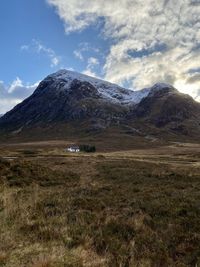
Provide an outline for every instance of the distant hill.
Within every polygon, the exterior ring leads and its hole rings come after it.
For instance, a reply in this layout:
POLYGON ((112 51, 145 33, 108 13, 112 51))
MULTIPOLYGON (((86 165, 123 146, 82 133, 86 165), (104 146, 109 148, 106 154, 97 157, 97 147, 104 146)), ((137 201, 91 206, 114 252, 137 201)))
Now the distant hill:
POLYGON ((117 85, 71 71, 62 70, 50 75, 43 80, 33 94, 13 109, 0 118, 0 135, 9 137, 24 136, 32 138, 39 138, 41 134, 45 132, 46 138, 66 138, 69 136, 78 137, 86 135, 103 134, 109 130, 114 129, 120 134, 125 134, 131 136, 141 136, 147 138, 151 135, 151 140, 155 138, 168 139, 192 139, 197 140, 200 136, 200 103, 196 102, 188 95, 182 94, 170 85, 159 83, 150 88, 146 88, 139 91, 134 91, 123 88, 117 85))

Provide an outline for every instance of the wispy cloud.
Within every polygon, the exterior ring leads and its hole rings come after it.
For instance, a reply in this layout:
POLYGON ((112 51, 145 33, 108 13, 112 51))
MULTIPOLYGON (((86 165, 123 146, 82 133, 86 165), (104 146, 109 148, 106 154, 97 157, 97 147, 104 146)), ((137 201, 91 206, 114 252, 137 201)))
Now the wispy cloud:
POLYGON ((84 58, 81 50, 74 50, 74 52, 73 52, 75 57, 82 61, 84 60, 84 58))
POLYGON ((74 50, 73 53, 75 57, 82 61, 86 60, 87 56, 85 56, 86 52, 88 55, 88 53, 92 54, 91 53, 99 54, 100 52, 99 48, 94 47, 92 46, 88 43, 86 42, 82 42, 84 43, 80 43, 78 49, 74 50))
POLYGON ((23 45, 20 47, 21 51, 28 51, 30 47, 29 45, 23 45))
POLYGON ((96 72, 95 71, 95 67, 99 65, 99 61, 98 59, 94 57, 90 57, 87 62, 87 66, 85 70, 84 69, 83 74, 87 74, 86 75, 94 77, 99 78, 96 72))
POLYGON ((89 76, 96 78, 100 78, 98 76, 92 69, 86 68, 82 73, 89 76))
POLYGON ((61 62, 61 57, 57 55, 55 51, 51 48, 48 47, 44 45, 41 41, 33 39, 31 43, 29 44, 22 45, 20 49, 22 50, 20 51, 31 51, 38 54, 43 54, 48 57, 50 61, 50 65, 53 69, 53 67, 57 67, 61 62))
POLYGON ((162 81, 171 83, 181 91, 186 92, 192 95, 199 94, 200 80, 198 75, 200 71, 196 73, 191 73, 191 69, 200 70, 200 28, 199 24, 200 4, 199 0, 183 0, 179 1, 169 0, 148 0, 144 1, 132 0, 108 0, 104 1, 94 0, 88 4, 88 0, 47 0, 49 4, 55 7, 57 12, 64 23, 66 32, 80 31, 92 25, 96 25, 97 21, 103 18, 104 24, 102 32, 105 37, 111 40, 110 51, 107 55, 106 61, 103 67, 105 74, 105 78, 113 82, 124 84, 125 80, 131 82, 133 88, 138 89, 151 85, 156 82, 162 81))
POLYGON ((98 59, 94 57, 90 57, 88 60, 88 67, 91 68, 95 67, 95 66, 99 65, 99 60, 98 59))

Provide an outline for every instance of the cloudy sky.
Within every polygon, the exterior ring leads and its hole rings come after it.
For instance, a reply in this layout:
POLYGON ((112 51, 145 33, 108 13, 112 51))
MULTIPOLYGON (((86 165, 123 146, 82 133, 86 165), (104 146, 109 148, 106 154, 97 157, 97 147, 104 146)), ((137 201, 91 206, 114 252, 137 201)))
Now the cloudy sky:
POLYGON ((150 86, 157 82, 170 83, 182 92, 189 94, 200 102, 200 0, 144 0, 34 0, 30 1, 24 0, 3 0, 0 4, 0 27, 1 39, 0 60, 1 64, 0 73, 0 113, 4 113, 31 94, 38 84, 45 76, 62 68, 70 69, 99 77, 135 90, 150 86))

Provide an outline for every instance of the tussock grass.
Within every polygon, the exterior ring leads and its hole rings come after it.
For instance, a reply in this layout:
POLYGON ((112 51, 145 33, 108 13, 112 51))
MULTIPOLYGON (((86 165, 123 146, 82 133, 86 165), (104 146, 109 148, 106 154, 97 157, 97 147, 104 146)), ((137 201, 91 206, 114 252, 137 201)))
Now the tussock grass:
POLYGON ((61 161, 42 162, 21 160, 10 162, 0 159, 0 266, 12 267, 16 266, 25 267, 85 267, 93 266, 104 267, 182 266, 198 266, 200 262, 200 175, 191 168, 187 170, 171 169, 167 165, 139 162, 129 159, 110 160, 104 157, 79 158, 65 158, 65 162, 61 161), (92 177, 88 177, 88 173, 91 168, 92 177))

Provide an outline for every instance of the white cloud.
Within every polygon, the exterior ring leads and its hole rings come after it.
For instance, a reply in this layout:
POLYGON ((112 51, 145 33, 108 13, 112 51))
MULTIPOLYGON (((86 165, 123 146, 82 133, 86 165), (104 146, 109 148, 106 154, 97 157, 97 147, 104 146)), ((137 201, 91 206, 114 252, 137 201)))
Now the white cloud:
POLYGON ((47 56, 50 60, 50 65, 53 69, 53 67, 57 67, 61 62, 61 57, 57 55, 55 51, 51 48, 46 47, 45 45, 41 43, 42 42, 34 39, 33 39, 31 43, 32 44, 26 45, 22 45, 20 49, 22 50, 20 51, 29 51, 29 50, 39 54, 43 54, 47 56))
POLYGON ((60 62, 59 58, 58 57, 54 57, 52 58, 51 59, 51 67, 57 66, 60 62))
POLYGON ((19 77, 17 77, 11 84, 8 90, 8 93, 11 93, 15 91, 17 87, 18 88, 23 87, 23 84, 19 77))
POLYGON ((100 52, 99 48, 94 47, 89 44, 90 43, 84 42, 79 44, 79 48, 73 51, 74 56, 80 60, 83 61, 85 60, 85 56, 84 54, 89 52, 92 53, 90 52, 94 53, 99 54, 100 52))
POLYGON ((29 46, 27 45, 23 45, 20 47, 21 51, 28 51, 29 50, 29 46))
POLYGON ((98 59, 94 57, 90 57, 88 60, 88 67, 92 68, 93 67, 97 65, 99 65, 99 60, 98 59))
POLYGON ((0 114, 2 114, 8 111, 14 107, 14 106, 22 101, 26 98, 31 95, 36 88, 38 86, 39 82, 37 82, 34 84, 24 84, 22 80, 19 80, 21 79, 17 77, 9 86, 6 86, 3 81, 0 81, 0 114))
POLYGON ((96 73, 91 70, 91 69, 88 68, 82 72, 84 74, 95 78, 99 78, 96 73))
POLYGON ((170 0, 148 0, 144 1, 136 0, 95 0, 88 2, 88 0, 47 0, 48 3, 56 8, 57 12, 64 23, 66 32, 80 31, 91 25, 95 25, 99 19, 104 20, 104 25, 102 31, 105 37, 112 40, 109 53, 104 66, 105 78, 113 82, 122 84, 126 81, 132 82, 132 87, 136 89, 151 85, 158 81, 168 82, 178 87, 179 90, 189 93, 193 96, 199 94, 200 80, 197 76, 200 71, 193 72, 194 69, 200 70, 200 4, 199 0, 182 0, 178 1, 170 0))
POLYGON ((95 67, 99 65, 99 60, 97 58, 91 57, 90 57, 87 62, 87 66, 86 68, 82 73, 86 75, 94 77, 99 78, 95 71, 94 70, 95 67))
POLYGON ((82 61, 84 60, 84 58, 82 54, 82 51, 80 50, 74 50, 74 52, 73 52, 76 58, 77 58, 82 61))
POLYGON ((10 110, 15 106, 21 102, 21 100, 17 99, 0 99, 0 114, 3 114, 10 110))

